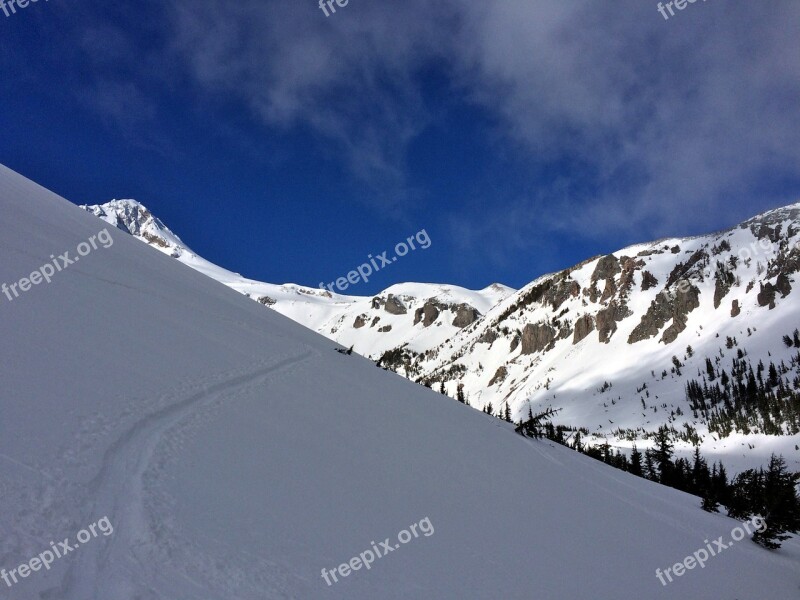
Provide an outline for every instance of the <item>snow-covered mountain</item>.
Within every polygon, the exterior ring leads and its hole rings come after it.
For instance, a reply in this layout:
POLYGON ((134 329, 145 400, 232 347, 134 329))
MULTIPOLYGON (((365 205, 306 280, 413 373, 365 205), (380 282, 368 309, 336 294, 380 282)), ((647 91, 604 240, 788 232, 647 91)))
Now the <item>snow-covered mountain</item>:
POLYGON ((515 290, 500 284, 494 284, 480 291, 474 291, 455 286, 416 283, 394 285, 375 297, 346 296, 321 289, 291 284, 278 285, 251 280, 213 264, 199 256, 136 200, 115 200, 105 204, 81 207, 117 228, 249 297, 346 346, 354 345, 357 352, 365 356, 377 358, 390 349, 406 346, 420 353, 445 342, 467 325, 474 322, 515 290), (436 326, 428 328, 432 306, 436 306, 436 326))
POLYGON ((752 369, 775 362, 783 385, 796 394, 800 385, 797 347, 784 345, 783 338, 800 325, 800 291, 792 293, 800 266, 800 203, 768 212, 726 231, 700 237, 667 239, 628 247, 607 256, 595 257, 559 273, 542 276, 518 292, 498 283, 478 292, 445 285, 410 283, 393 286, 373 297, 345 296, 292 284, 282 286, 249 280, 200 258, 136 201, 125 200, 83 208, 167 254, 308 327, 416 381, 426 383, 455 397, 460 385, 472 406, 500 412, 508 405, 515 419, 549 406, 560 410, 557 422, 589 431, 588 443, 608 442, 619 448, 648 447, 648 435, 662 425, 670 425, 684 440, 677 449, 688 454, 697 440, 710 459, 723 459, 734 471, 765 464, 772 452, 783 453, 792 468, 800 469, 800 414, 784 420, 791 405, 771 424, 750 416, 731 430, 719 424, 723 401, 694 411, 685 391, 689 381, 714 386, 727 377, 729 395, 736 382, 729 381, 741 352, 752 369))
MULTIPOLYGON (((340 355, 329 340, 112 229, 113 244, 99 246, 56 273, 49 284, 41 280, 11 302, 0 296, 1 359, 0 480, 0 578, 3 597, 70 600, 369 599, 550 599, 592 596, 600 598, 792 598, 798 594, 800 548, 794 540, 772 553, 745 539, 731 543, 736 521, 700 510, 698 498, 621 472, 567 449, 516 435, 510 426, 381 369, 362 357, 340 355), (673 566, 719 537, 726 548, 678 576, 673 566), (31 559, 64 545, 71 549, 46 568, 31 559), (374 549, 385 554, 366 567, 352 559, 374 549), (657 573, 673 567, 672 582, 661 582, 657 573), (324 572, 338 571, 338 581, 327 585, 324 572)), ((1 282, 18 282, 59 255, 97 237, 107 224, 6 168, 0 167, 1 282)))
POLYGON ((800 326, 800 294, 797 277, 800 266, 800 203, 760 215, 724 232, 687 239, 669 239, 633 246, 540 278, 504 300, 447 343, 423 353, 404 352, 408 364, 394 367, 430 381, 444 380, 451 395, 461 383, 473 405, 502 409, 508 402, 517 417, 549 406, 560 409, 557 421, 586 429, 622 447, 667 423, 688 440, 703 440, 702 449, 708 456, 720 455, 739 466, 763 464, 772 452, 782 452, 796 469, 800 464, 800 402, 800 367, 797 343, 788 348, 783 338, 800 326), (750 414, 727 432, 723 395, 735 396, 733 371, 752 366, 760 383, 759 363, 777 365, 778 376, 767 388, 782 396, 780 417, 773 411, 768 423, 750 414), (717 388, 720 395, 711 400, 715 390, 706 391, 705 409, 694 410, 685 390, 690 381, 717 388))

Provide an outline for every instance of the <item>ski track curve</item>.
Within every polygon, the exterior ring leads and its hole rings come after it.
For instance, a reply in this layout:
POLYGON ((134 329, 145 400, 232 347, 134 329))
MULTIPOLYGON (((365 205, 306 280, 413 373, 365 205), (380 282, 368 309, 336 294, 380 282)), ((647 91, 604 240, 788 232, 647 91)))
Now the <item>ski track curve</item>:
MULTIPOLYGON (((142 590, 139 583, 144 567, 135 557, 135 549, 147 535, 144 502, 143 477, 164 434, 193 414, 212 404, 222 396, 260 385, 302 363, 318 353, 312 350, 308 350, 299 355, 215 382, 206 384, 198 391, 179 401, 163 407, 145 416, 132 425, 106 450, 99 474, 88 484, 87 525, 108 514, 114 529, 113 535, 92 540, 77 550, 60 586, 41 594, 42 599, 109 600, 128 598, 162 598, 156 589, 142 590), (120 569, 125 571, 125 576, 120 578, 120 569)), ((197 582, 198 596, 209 591, 197 582)))

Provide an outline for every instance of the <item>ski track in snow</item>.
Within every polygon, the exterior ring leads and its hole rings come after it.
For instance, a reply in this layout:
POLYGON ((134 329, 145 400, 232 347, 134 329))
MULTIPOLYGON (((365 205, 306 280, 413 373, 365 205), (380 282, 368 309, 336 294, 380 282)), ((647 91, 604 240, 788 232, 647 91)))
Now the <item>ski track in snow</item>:
MULTIPOLYGON (((42 594, 40 598, 85 600, 91 598, 162 598, 162 594, 151 588, 145 593, 137 582, 149 580, 144 575, 146 562, 136 558, 152 539, 157 539, 147 527, 143 479, 145 473, 154 461, 157 448, 167 432, 180 427, 182 421, 214 404, 220 397, 233 394, 234 398, 245 390, 268 382, 274 377, 304 362, 317 353, 311 349, 301 354, 248 372, 228 373, 219 381, 202 384, 202 389, 181 400, 170 404, 140 419, 109 447, 104 456, 100 473, 87 485, 90 510, 85 510, 87 525, 108 514, 114 529, 113 536, 95 538, 66 559, 71 563, 61 585, 42 594)), ((149 579, 169 583, 176 575, 196 588, 199 596, 207 594, 209 590, 200 582, 193 581, 183 573, 166 568, 149 579)))

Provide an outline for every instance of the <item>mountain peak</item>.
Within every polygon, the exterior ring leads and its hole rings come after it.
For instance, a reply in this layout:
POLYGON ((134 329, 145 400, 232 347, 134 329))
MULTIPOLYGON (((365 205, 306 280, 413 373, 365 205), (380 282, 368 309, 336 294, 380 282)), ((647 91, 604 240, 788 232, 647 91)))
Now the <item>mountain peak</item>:
POLYGON ((114 199, 104 204, 98 205, 82 205, 81 208, 91 213, 117 228, 176 258, 181 257, 184 253, 195 254, 182 241, 178 236, 148 210, 143 204, 133 199, 114 199))

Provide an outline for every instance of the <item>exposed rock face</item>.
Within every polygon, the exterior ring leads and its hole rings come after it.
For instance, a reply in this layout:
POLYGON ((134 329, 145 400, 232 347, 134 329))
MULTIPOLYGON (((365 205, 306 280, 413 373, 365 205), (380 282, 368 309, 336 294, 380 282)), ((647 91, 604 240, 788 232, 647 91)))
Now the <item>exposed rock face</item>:
POLYGON ((380 320, 380 318, 381 317, 378 316, 374 317, 370 325, 370 327, 374 327, 380 320))
POLYGON ((268 296, 262 296, 257 299, 258 302, 268 307, 273 305, 277 302, 274 299, 268 296))
POLYGON ((466 304, 460 304, 455 309, 456 315, 452 324, 456 327, 463 328, 477 321, 481 314, 474 308, 466 304))
POLYGON ((511 306, 506 309, 497 319, 497 323, 501 323, 510 315, 520 311, 532 304, 538 303, 551 305, 553 310, 557 310, 564 301, 571 297, 577 297, 581 291, 580 284, 570 279, 570 271, 564 271, 554 276, 547 278, 540 283, 532 287, 511 306))
POLYGON ((584 315, 576 321, 573 339, 573 344, 577 344, 588 336, 595 328, 594 318, 590 315, 584 315))
POLYGON ((729 271, 718 269, 715 276, 715 282, 714 305, 715 309, 719 308, 722 300, 729 292, 735 280, 735 276, 729 271))
POLYGON ((353 326, 356 330, 357 329, 363 328, 366 324, 365 315, 360 315, 356 317, 353 326))
POLYGON ((782 297, 786 297, 791 293, 792 287, 789 278, 783 273, 781 273, 776 280, 775 289, 781 293, 782 297))
POLYGON ((592 280, 595 281, 612 278, 616 275, 621 272, 620 261, 612 253, 600 259, 597 264, 592 276, 592 280))
POLYGON ((608 306, 597 313, 596 321, 596 325, 599 335, 599 341, 603 343, 608 343, 617 329, 617 323, 633 313, 624 305, 620 305, 615 301, 611 301, 608 306))
POLYGON ((521 340, 521 338, 518 334, 513 337, 513 338, 510 345, 510 352, 513 353, 519 345, 521 340))
POLYGON ((390 332, 392 329, 392 325, 387 325, 378 329, 378 332, 383 333, 390 332))
POLYGON ((648 271, 644 271, 642 278, 641 290, 646 291, 658 285, 658 280, 653 274, 648 271))
POLYGON ((741 313, 741 309, 738 300, 733 300, 732 303, 731 313, 731 317, 737 317, 741 313))
POLYGON ((488 385, 491 386, 504 381, 508 377, 508 372, 505 366, 499 367, 490 381, 488 385))
POLYGON ((661 341, 667 344, 671 344, 686 327, 688 320, 688 313, 700 307, 699 296, 699 290, 693 286, 687 289, 680 289, 675 297, 673 312, 673 323, 665 331, 662 337, 661 341))
POLYGON ((800 272, 800 245, 782 247, 774 260, 768 266, 767 273, 767 277, 771 278, 779 274, 783 274, 787 275, 800 272))
POLYGON ((619 286, 621 297, 627 297, 633 286, 635 273, 637 269, 644 266, 644 261, 624 256, 622 259, 622 269, 619 281, 619 286))
POLYGON ((571 297, 577 297, 581 290, 578 283, 570 279, 569 273, 564 272, 558 276, 558 281, 545 292, 543 296, 542 301, 551 305, 553 310, 557 310, 565 301, 571 297))
POLYGON ((148 243, 159 246, 164 248, 168 248, 169 244, 159 237, 150 233, 145 231, 141 235, 148 243))
POLYGON ((704 265, 708 262, 709 258, 708 254, 703 248, 693 253, 686 264, 681 263, 677 263, 670 274, 665 285, 666 288, 669 288, 683 279, 690 280, 693 275, 697 275, 702 281, 702 273, 704 265))
POLYGON ((383 304, 384 304, 384 300, 382 298, 378 297, 374 297, 371 303, 371 307, 374 309, 380 309, 383 304))
POLYGON ((658 294, 639 323, 630 334, 628 343, 632 344, 656 336, 671 318, 674 322, 664 333, 661 340, 668 344, 675 340, 679 334, 685 329, 689 313, 699 307, 699 289, 686 281, 681 281, 676 286, 672 295, 666 292, 658 294))
POLYGON ((498 339, 499 335, 497 331, 493 328, 488 328, 482 335, 478 340, 478 342, 486 343, 491 344, 498 339))
POLYGON ((527 324, 524 328, 521 341, 522 345, 522 354, 527 355, 542 351, 550 346, 555 341, 557 332, 552 326, 544 323, 534 324, 527 324))
POLYGON ((617 292, 617 287, 613 278, 606 279, 606 284, 603 292, 600 298, 600 302, 604 303, 615 296, 617 292))
POLYGON ((428 327, 434 323, 439 316, 440 312, 439 308, 436 303, 429 301, 421 308, 416 310, 415 313, 414 325, 422 321, 424 327, 428 327))
POLYGON ((766 284, 761 283, 760 291, 757 297, 758 306, 769 306, 770 310, 774 309, 776 305, 775 303, 776 289, 771 283, 767 282, 766 284))
POLYGON ((407 310, 405 306, 400 299, 399 299, 392 294, 389 294, 387 298, 384 310, 389 313, 395 315, 400 315, 407 314, 407 310))
POLYGON ((778 243, 780 239, 780 226, 774 228, 770 227, 766 224, 762 224, 757 227, 751 227, 751 230, 758 239, 761 240, 766 238, 772 243, 778 243))

